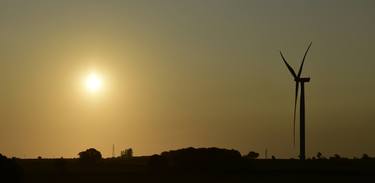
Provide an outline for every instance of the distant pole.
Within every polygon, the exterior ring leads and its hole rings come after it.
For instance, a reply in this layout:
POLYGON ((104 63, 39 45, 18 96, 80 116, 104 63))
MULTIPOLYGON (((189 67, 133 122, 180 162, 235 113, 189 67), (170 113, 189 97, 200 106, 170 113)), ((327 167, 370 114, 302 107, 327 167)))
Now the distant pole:
POLYGON ((113 143, 112 150, 112 156, 114 159, 115 155, 115 145, 113 143))

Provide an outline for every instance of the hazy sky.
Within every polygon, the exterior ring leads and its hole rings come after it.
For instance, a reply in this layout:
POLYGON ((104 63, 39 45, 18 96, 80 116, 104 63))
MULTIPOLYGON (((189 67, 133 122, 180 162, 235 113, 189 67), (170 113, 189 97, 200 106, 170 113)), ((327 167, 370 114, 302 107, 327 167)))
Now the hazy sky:
POLYGON ((0 153, 12 157, 76 157, 77 153, 90 147, 95 147, 107 157, 112 154, 112 144, 116 145, 116 153, 125 148, 132 147, 136 155, 148 155, 189 146, 233 148, 245 153, 251 150, 263 153, 267 147, 270 155, 280 157, 298 157, 298 147, 292 148, 292 132, 294 81, 279 57, 278 50, 283 50, 291 65, 297 68, 309 41, 314 41, 302 75, 313 78, 306 86, 307 109, 306 132, 308 157, 319 152, 328 155, 335 153, 346 156, 375 155, 375 45, 375 2, 371 0, 257 0, 163 0, 134 1, 74 0, 0 0, 0 153), (103 89, 95 94, 86 92, 82 79, 93 70, 103 76, 103 89))

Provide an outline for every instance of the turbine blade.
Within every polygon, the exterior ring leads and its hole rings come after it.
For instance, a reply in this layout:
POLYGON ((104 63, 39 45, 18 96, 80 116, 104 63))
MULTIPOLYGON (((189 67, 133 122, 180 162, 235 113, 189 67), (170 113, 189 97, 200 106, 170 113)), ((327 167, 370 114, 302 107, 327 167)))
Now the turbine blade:
POLYGON ((293 147, 295 147, 295 136, 296 132, 295 128, 296 124, 296 110, 297 106, 298 94, 299 87, 299 83, 297 80, 296 84, 295 93, 294 109, 293 124, 293 147))
POLYGON ((297 78, 297 76, 294 70, 293 69, 287 62, 281 51, 280 50, 280 54, 289 71, 290 71, 294 78, 297 78))
POLYGON ((308 52, 312 44, 312 43, 311 41, 306 51, 305 52, 302 62, 300 66, 298 74, 298 78, 300 78, 302 71, 305 59, 308 52))

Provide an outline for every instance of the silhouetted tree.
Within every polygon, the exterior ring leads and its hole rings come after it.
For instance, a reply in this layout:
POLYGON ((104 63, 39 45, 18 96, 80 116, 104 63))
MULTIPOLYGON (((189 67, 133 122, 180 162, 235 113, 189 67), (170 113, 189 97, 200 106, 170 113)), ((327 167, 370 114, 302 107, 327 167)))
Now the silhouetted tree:
POLYGON ((251 151, 244 157, 247 159, 257 159, 259 157, 259 153, 252 151, 251 151))
POLYGON ((78 155, 79 155, 79 159, 85 161, 91 162, 96 161, 102 159, 102 155, 99 151, 94 148, 90 148, 85 151, 80 152, 78 155))
POLYGON ((365 153, 363 154, 361 159, 370 159, 370 157, 365 153))
POLYGON ((276 158, 273 154, 271 157, 272 160, 275 160, 276 158))
POLYGON ((121 152, 121 158, 123 158, 128 159, 133 157, 133 152, 132 148, 127 148, 129 149, 126 149, 122 151, 121 152))

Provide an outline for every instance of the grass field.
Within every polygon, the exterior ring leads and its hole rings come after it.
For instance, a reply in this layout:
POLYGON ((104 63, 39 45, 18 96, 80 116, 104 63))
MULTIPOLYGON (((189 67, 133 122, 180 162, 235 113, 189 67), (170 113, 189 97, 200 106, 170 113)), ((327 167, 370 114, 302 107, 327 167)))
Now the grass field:
POLYGON ((210 165, 194 162, 188 166, 180 165, 150 165, 150 157, 135 157, 130 159, 104 159, 94 162, 83 162, 78 159, 19 159, 11 160, 17 162, 20 172, 18 175, 21 182, 323 182, 371 182, 375 181, 375 160, 371 159, 367 160, 351 160, 347 159, 337 160, 308 160, 304 161, 294 160, 284 160, 280 159, 274 160, 266 159, 251 160, 243 159, 234 163, 230 163, 210 165))

